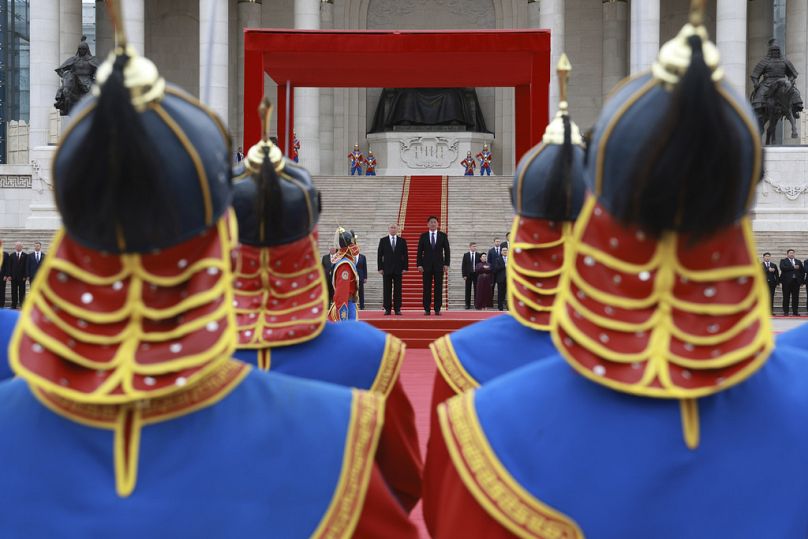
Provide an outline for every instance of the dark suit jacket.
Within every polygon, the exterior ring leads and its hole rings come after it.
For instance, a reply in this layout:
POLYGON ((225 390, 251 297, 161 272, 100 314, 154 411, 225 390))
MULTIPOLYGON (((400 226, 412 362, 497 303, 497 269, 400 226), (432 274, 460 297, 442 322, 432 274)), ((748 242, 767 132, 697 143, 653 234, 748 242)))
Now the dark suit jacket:
POLYGON ((331 280, 332 264, 330 259, 331 255, 327 253, 322 257, 321 262, 328 282, 330 287, 331 280))
POLYGON ((33 281, 39 268, 45 259, 45 253, 40 251, 40 259, 37 263, 35 251, 28 254, 27 269, 27 276, 33 281))
POLYGON ((506 264, 505 260, 501 257, 496 257, 496 258, 492 265, 492 270, 494 274, 494 278, 497 283, 505 284, 506 280, 506 264))
POLYGON ((365 255, 360 253, 357 258, 356 263, 356 268, 358 276, 361 281, 367 280, 367 261, 365 255))
POLYGON ((765 261, 761 263, 763 270, 765 276, 768 283, 773 284, 779 283, 780 279, 780 272, 778 266, 772 261, 768 262, 773 269, 774 267, 774 272, 771 272, 767 269, 765 261))
POLYGON ((9 255, 5 252, 2 252, 2 261, 0 264, 0 279, 4 279, 8 274, 9 255))
MULTIPOLYGON (((500 255, 499 255, 494 247, 493 247, 491 248, 490 248, 487 254, 488 254, 488 261, 491 265, 492 263, 492 269, 496 259, 500 258, 500 255)), ((500 245, 500 253, 502 248, 500 245)))
POLYGON ((450 250, 448 236, 441 231, 437 231, 435 249, 431 248, 430 233, 426 232, 422 233, 419 239, 416 261, 416 265, 424 268, 425 272, 430 270, 434 272, 443 271, 443 266, 450 266, 450 250))
POLYGON ((794 262, 796 265, 796 271, 789 258, 782 258, 780 264, 781 282, 785 285, 789 285, 795 278, 798 282, 802 282, 802 275, 803 265, 801 261, 795 258, 794 262))
POLYGON ((509 248, 509 242, 507 241, 502 241, 500 245, 500 249, 505 248, 509 248))
POLYGON ((407 244, 405 239, 397 235, 395 252, 391 247, 389 235, 381 238, 379 244, 377 254, 377 270, 382 270, 384 275, 400 274, 404 271, 408 270, 408 253, 407 244))
POLYGON ((12 252, 9 256, 8 268, 7 275, 11 277, 14 280, 24 280, 27 276, 27 256, 24 252, 18 257, 16 252, 12 252))
POLYGON ((474 260, 474 264, 472 265, 470 252, 466 252, 463 256, 461 267, 462 276, 465 277, 476 274, 476 266, 480 261, 481 253, 477 252, 475 254, 474 260))

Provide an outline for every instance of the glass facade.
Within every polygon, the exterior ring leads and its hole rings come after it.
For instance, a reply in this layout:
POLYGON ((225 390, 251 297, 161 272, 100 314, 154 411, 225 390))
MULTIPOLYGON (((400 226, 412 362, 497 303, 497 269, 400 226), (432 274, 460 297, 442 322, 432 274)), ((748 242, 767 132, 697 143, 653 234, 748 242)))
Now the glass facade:
POLYGON ((30 39, 29 28, 30 4, 29 0, 0 0, 0 162, 5 163, 7 154, 6 128, 8 121, 19 120, 29 122, 30 82, 30 39))

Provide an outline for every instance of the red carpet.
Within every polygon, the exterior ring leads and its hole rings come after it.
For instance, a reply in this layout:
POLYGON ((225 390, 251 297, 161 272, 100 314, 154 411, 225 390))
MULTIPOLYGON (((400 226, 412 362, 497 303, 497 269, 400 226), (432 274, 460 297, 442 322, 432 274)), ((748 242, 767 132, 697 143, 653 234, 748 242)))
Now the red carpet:
MULTIPOLYGON (((403 187, 398 223, 401 230, 401 235, 407 242, 409 254, 409 271, 404 275, 402 285, 402 303, 404 309, 423 309, 422 288, 422 278, 416 267, 416 252, 420 235, 427 230, 427 218, 433 215, 438 217, 441 231, 447 232, 448 228, 447 207, 448 180, 447 176, 412 176, 406 178, 403 187)), ((444 307, 448 302, 447 276, 444 277, 443 300, 444 307)))
MULTIPOLYGON (((429 431, 429 417, 432 386, 436 368, 430 352, 426 350, 407 349, 405 359, 400 375, 403 386, 414 408, 422 455, 426 456, 426 447, 429 431)), ((419 528, 420 534, 423 539, 428 539, 428 535, 423 520, 420 502, 411 514, 411 518, 419 528)))
POLYGON ((381 310, 369 310, 361 311, 359 318, 364 321, 403 340, 410 349, 417 348, 427 348, 431 342, 444 335, 471 324, 475 322, 501 314, 499 311, 443 311, 441 316, 425 316, 422 309, 417 310, 404 310, 402 316, 385 316, 381 310))

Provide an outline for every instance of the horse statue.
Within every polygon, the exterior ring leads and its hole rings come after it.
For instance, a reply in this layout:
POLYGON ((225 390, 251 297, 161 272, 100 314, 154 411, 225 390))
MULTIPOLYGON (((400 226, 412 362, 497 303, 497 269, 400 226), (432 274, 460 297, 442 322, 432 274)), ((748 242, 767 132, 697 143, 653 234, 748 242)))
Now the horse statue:
POLYGON ((55 97, 55 106, 63 116, 69 115, 73 107, 85 94, 89 93, 95 80, 95 74, 99 64, 97 58, 90 53, 89 46, 86 41, 86 36, 82 36, 81 42, 75 55, 66 60, 62 65, 55 70, 63 81, 55 97))
POLYGON ((796 120, 803 108, 794 103, 794 97, 799 95, 793 79, 782 78, 775 81, 770 87, 765 96, 766 100, 764 108, 756 110, 761 134, 765 131, 765 144, 773 144, 775 133, 780 121, 784 118, 788 120, 791 126, 791 138, 798 138, 796 120))
POLYGON ((75 104, 80 100, 83 95, 79 84, 78 77, 70 71, 67 71, 62 79, 62 83, 56 93, 54 107, 58 110, 62 116, 68 115, 75 104))
POLYGON ((795 121, 803 109, 803 103, 798 89, 795 84, 798 74, 792 63, 781 55, 781 50, 778 43, 773 39, 769 41, 769 52, 756 66, 751 73, 751 77, 754 88, 750 100, 757 116, 761 134, 766 133, 766 145, 773 142, 776 129, 781 119, 785 118, 791 123, 791 138, 797 138, 798 134, 795 121))

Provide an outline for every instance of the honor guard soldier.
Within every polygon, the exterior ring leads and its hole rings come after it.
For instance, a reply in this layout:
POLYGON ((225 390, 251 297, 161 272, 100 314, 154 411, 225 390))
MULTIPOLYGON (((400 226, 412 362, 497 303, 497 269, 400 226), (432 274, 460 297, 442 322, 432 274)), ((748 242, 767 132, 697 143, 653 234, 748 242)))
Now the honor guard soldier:
POLYGON ((364 162, 366 166, 365 176, 376 176, 377 159, 375 157, 372 150, 368 150, 368 155, 364 162))
MULTIPOLYGON (((12 339, 10 358, 18 378, 0 384, 0 458, 9 465, 0 476, 0 537, 36 537, 416 537, 414 528, 389 492, 373 460, 384 414, 383 398, 375 394, 253 370, 249 365, 230 359, 237 343, 229 253, 236 240, 235 219, 228 211, 231 189, 229 134, 208 110, 188 94, 165 83, 149 60, 135 55, 118 29, 118 46, 98 71, 96 94, 79 105, 54 157, 54 195, 64 224, 39 272, 12 339)), ((122 20, 117 1, 110 8, 116 21, 122 20)))
MULTIPOLYGON (((495 378, 530 363, 555 354, 556 350, 550 335, 551 312, 562 274, 568 271, 572 260, 565 254, 572 236, 572 226, 583 204, 585 191, 583 142, 580 131, 567 113, 566 80, 570 67, 566 55, 562 55, 558 70, 562 96, 557 115, 544 134, 542 142, 522 159, 516 172, 512 192, 512 201, 516 214, 512 228, 513 246, 509 257, 507 292, 510 313, 473 324, 439 339, 430 345, 437 367, 432 397, 430 446, 442 443, 436 412, 437 405, 454 395, 489 382, 495 378), (503 337, 508 341, 508 354, 502 354, 503 337)), ((440 469, 449 463, 436 463, 437 452, 431 452, 430 467, 440 469)), ((425 510, 439 509, 439 503, 425 505, 425 510)), ((432 522, 434 515, 427 512, 425 516, 428 526, 432 522)), ((427 483, 425 493, 432 494, 427 483)))
POLYGON ((301 146, 301 144, 294 131, 292 136, 293 140, 292 146, 291 157, 294 162, 297 163, 299 162, 299 153, 301 146))
MULTIPOLYGON (((420 498, 422 463, 412 407, 398 378, 406 347, 399 339, 363 323, 327 324, 328 291, 317 247, 317 223, 320 213, 320 197, 307 170, 286 160, 273 143, 266 138, 250 149, 244 162, 244 172, 236 178, 233 200, 239 231, 239 245, 233 253, 236 318, 239 342, 235 357, 266 371, 369 390, 386 400, 384 424, 376 456, 381 473, 404 508, 409 512, 420 498)), ((268 126, 271 107, 267 100, 262 106, 262 125, 268 126)), ((349 269, 348 263, 341 263, 335 272, 349 269)))
POLYGON ((468 151, 465 159, 460 163, 464 168, 465 172, 464 173, 465 176, 473 176, 476 168, 476 163, 475 159, 471 156, 471 151, 468 151))
POLYGON ((362 176, 362 166, 364 159, 364 157, 360 149, 358 144, 355 144, 352 152, 348 154, 348 158, 351 162, 350 173, 351 176, 357 175, 362 176))
POLYGON ((484 144, 482 151, 477 154, 476 157, 480 163, 480 176, 486 175, 491 176, 491 163, 493 159, 493 156, 489 149, 487 144, 484 144))
POLYGON ((358 252, 353 231, 346 231, 343 227, 338 227, 334 240, 334 245, 337 251, 332 257, 332 284, 334 291, 333 303, 327 317, 333 322, 340 322, 358 320, 356 305, 358 301, 358 286, 359 278, 356 266, 358 252))
POLYGON ((748 210, 761 177, 762 147, 751 109, 723 79, 716 49, 702 24, 702 6, 695 5, 689 23, 662 49, 651 71, 625 81, 606 104, 594 131, 585 174, 590 191, 571 240, 572 265, 562 277, 553 313, 552 336, 560 354, 529 365, 446 402, 439 409, 441 432, 452 465, 440 470, 427 461, 430 493, 425 503, 434 503, 433 537, 632 538, 734 537, 802 537, 808 527, 808 466, 808 358, 805 339, 800 348, 774 348, 766 286, 756 259, 748 210))

